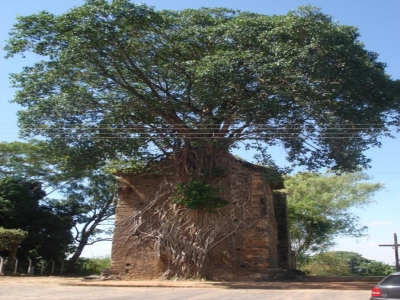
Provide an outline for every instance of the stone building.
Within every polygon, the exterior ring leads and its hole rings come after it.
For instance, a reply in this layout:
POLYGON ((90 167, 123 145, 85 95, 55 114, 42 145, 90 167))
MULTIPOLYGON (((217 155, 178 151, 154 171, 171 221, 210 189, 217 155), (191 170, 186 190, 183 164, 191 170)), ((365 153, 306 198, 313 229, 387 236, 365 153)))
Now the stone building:
POLYGON ((166 182, 174 182, 174 172, 167 172, 163 175, 155 174, 138 174, 120 173, 120 193, 116 209, 115 226, 112 249, 112 263, 111 272, 125 279, 142 280, 165 278, 176 276, 193 277, 195 273, 191 268, 196 264, 198 275, 213 280, 270 280, 285 276, 290 268, 289 257, 290 247, 288 231, 286 199, 285 194, 278 191, 284 187, 282 183, 272 185, 267 183, 265 168, 235 159, 228 175, 220 179, 230 191, 225 196, 230 203, 216 214, 199 217, 199 213, 177 208, 173 203, 166 204, 166 196, 161 194, 166 189, 166 182), (198 220, 191 227, 186 224, 193 219, 198 220), (247 191, 240 193, 231 192, 244 189, 247 191), (185 214, 191 214, 190 219, 184 219, 185 214), (168 207, 174 207, 173 211, 167 213, 168 207), (174 228, 181 226, 179 230, 174 228))

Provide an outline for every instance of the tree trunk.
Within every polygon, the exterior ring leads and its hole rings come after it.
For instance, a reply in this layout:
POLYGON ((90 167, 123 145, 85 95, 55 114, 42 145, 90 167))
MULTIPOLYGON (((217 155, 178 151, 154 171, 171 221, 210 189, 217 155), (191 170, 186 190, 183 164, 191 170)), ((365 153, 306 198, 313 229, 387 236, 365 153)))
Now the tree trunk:
POLYGON ((80 241, 76 250, 73 255, 69 260, 68 264, 67 273, 74 273, 76 270, 76 264, 78 260, 81 255, 84 248, 87 244, 89 239, 90 234, 86 233, 82 235, 82 239, 80 241))
POLYGON ((216 143, 210 143, 206 144, 198 142, 198 144, 194 147, 193 145, 184 148, 180 151, 177 151, 174 155, 175 160, 179 163, 179 174, 182 181, 195 180, 203 181, 211 177, 214 172, 221 167, 222 161, 229 157, 229 150, 224 145, 216 143))
POLYGON ((13 243, 11 246, 11 247, 5 268, 6 271, 13 272, 14 270, 15 263, 17 254, 18 247, 18 243, 13 243))

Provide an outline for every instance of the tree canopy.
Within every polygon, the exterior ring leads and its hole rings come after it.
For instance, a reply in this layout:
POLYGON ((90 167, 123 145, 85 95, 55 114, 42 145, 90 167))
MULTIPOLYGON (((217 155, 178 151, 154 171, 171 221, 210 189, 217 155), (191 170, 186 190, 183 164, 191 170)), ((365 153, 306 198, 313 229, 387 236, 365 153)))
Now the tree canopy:
MULTIPOLYGON (((48 259, 49 252, 44 252, 43 248, 49 247, 52 257, 57 252, 55 247, 50 247, 46 244, 50 241, 63 247, 60 255, 73 254, 69 261, 68 270, 73 271, 76 262, 85 246, 99 241, 110 240, 111 229, 109 221, 113 218, 115 208, 114 204, 118 191, 116 178, 102 169, 95 172, 81 168, 78 173, 70 171, 68 156, 57 156, 45 142, 36 140, 25 142, 0 143, 0 225, 9 228, 22 228, 28 231, 29 237, 21 247, 20 255, 26 255, 28 251, 33 257, 40 255, 48 259), (56 188, 62 199, 49 199, 48 194, 56 188), (49 192, 44 191, 43 186, 52 188, 49 192), (56 235, 59 239, 55 240, 56 235)), ((0 247, 2 242, 3 234, 0 238, 0 247)))
POLYGON ((46 173, 50 171, 49 163, 43 159, 43 149, 39 141, 32 141, 28 143, 24 142, 14 142, 10 143, 4 142, 0 142, 0 178, 10 177, 23 178, 28 178, 32 180, 38 180, 46 173))
POLYGON ((334 237, 341 236, 346 236, 361 237, 365 235, 367 228, 359 224, 358 217, 351 209, 363 207, 374 201, 373 197, 375 193, 383 188, 383 184, 366 182, 369 178, 366 174, 360 173, 345 173, 338 176, 331 173, 321 174, 313 172, 309 172, 285 177, 285 184, 288 200, 288 215, 292 247, 296 258, 300 258, 301 255, 309 253, 325 251, 335 244, 334 237))
POLYGON ((78 169, 69 166, 70 161, 67 155, 61 155, 53 150, 46 141, 35 140, 31 140, 26 142, 21 142, 17 141, 9 143, 5 142, 0 142, 0 178, 6 178, 23 179, 27 181, 34 181, 38 183, 44 191, 48 194, 58 189, 66 183, 88 175, 83 168, 78 169))
POLYGON ((372 146, 379 145, 379 136, 385 133, 389 123, 397 120, 399 82, 392 80, 385 72, 385 64, 377 61, 377 54, 366 50, 358 39, 359 33, 355 27, 338 24, 314 7, 304 7, 281 16, 270 16, 221 8, 174 11, 167 10, 157 11, 152 7, 123 0, 87 0, 84 4, 57 16, 44 11, 28 16, 18 17, 6 46, 7 56, 32 52, 44 59, 26 67, 21 73, 12 75, 12 84, 18 91, 13 101, 25 108, 18 113, 22 136, 44 135, 55 146, 74 155, 81 164, 96 164, 109 158, 135 156, 145 160, 154 157, 193 151, 192 160, 207 149, 227 149, 237 146, 240 141, 256 139, 255 148, 264 148, 279 143, 287 149, 289 161, 312 168, 325 167, 349 170, 368 165, 369 161, 362 152, 372 146))
MULTIPOLYGON (((44 200, 45 193, 37 182, 24 180, 16 178, 5 178, 0 180, 0 227, 6 229, 21 230, 27 233, 26 237, 18 247, 18 257, 30 257, 35 258, 41 256, 50 259, 56 259, 65 258, 69 251, 69 247, 72 243, 72 237, 71 232, 72 224, 70 216, 63 206, 56 204, 52 205, 44 200)), ((15 249, 14 257, 17 249, 15 249)))
POLYGON ((2 227, 0 227, 0 251, 9 250, 11 250, 13 244, 18 244, 20 243, 26 238, 27 232, 24 231, 19 229, 5 229, 2 227))

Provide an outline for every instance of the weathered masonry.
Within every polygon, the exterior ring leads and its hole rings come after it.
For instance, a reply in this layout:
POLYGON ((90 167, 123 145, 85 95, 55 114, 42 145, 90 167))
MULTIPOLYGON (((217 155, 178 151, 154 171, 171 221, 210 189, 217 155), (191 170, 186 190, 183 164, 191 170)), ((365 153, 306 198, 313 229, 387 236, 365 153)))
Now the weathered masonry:
POLYGON ((120 193, 116 211, 115 228, 112 249, 112 263, 111 272, 126 279, 139 280, 167 278, 176 276, 189 277, 199 276, 215 280, 269 280, 285 276, 290 268, 286 199, 285 194, 272 190, 283 188, 282 184, 271 186, 266 179, 265 168, 257 166, 234 159, 229 174, 223 178, 217 179, 216 184, 224 187, 225 193, 224 198, 230 202, 226 207, 219 209, 218 213, 209 213, 194 211, 180 207, 168 200, 175 180, 174 172, 167 172, 163 175, 157 174, 120 174, 120 193))

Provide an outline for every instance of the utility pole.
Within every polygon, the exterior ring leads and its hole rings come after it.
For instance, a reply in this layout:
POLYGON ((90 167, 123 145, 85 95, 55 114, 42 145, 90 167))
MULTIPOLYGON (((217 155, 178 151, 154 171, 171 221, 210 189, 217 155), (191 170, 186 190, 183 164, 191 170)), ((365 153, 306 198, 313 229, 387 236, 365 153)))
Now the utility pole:
POLYGON ((378 246, 387 247, 394 247, 395 252, 395 256, 396 272, 398 272, 400 271, 399 260, 398 249, 399 245, 397 240, 397 236, 395 232, 394 235, 394 243, 393 245, 385 244, 381 244, 378 246))

